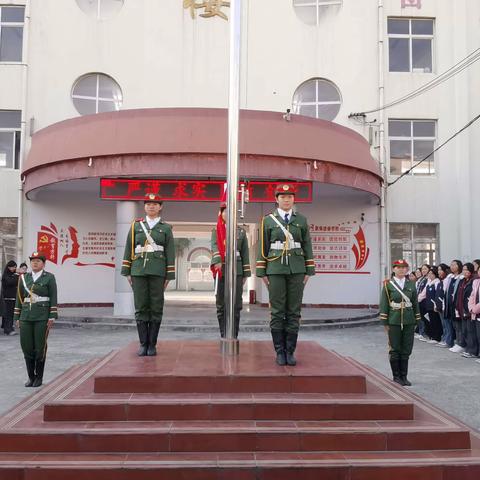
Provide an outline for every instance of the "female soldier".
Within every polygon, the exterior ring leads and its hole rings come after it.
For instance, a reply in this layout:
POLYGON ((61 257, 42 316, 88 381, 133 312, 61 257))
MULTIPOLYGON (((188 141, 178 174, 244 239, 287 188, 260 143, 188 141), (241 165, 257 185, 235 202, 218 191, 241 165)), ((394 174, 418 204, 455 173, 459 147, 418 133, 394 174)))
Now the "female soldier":
POLYGON ((264 217, 261 224, 259 248, 256 266, 256 275, 262 279, 268 289, 271 308, 271 317, 270 326, 274 348, 276 352, 276 363, 281 366, 287 365, 296 366, 296 360, 294 353, 296 348, 301 315, 301 308, 304 288, 310 276, 315 275, 315 269, 308 221, 304 216, 294 210, 295 190, 291 185, 281 185, 276 188, 275 193, 277 208, 270 214, 264 217))
POLYGON ((28 387, 38 387, 42 385, 47 349, 47 341, 48 333, 58 315, 57 310, 57 289, 55 276, 44 270, 46 258, 42 253, 34 252, 30 257, 32 273, 21 274, 18 284, 16 303, 14 313, 14 318, 20 328, 20 343, 25 358, 28 376, 28 380, 24 386, 28 387))
POLYGON ((163 221, 160 215, 164 203, 157 194, 150 194, 145 198, 144 205, 146 217, 134 220, 128 233, 122 265, 121 275, 126 276, 133 290, 134 295, 135 315, 140 345, 137 356, 155 356, 157 340, 161 322, 163 317, 164 297, 164 291, 167 287, 170 280, 175 279, 175 253, 174 240, 171 226, 163 221))
MULTIPOLYGON (((225 282, 224 278, 225 270, 226 226, 226 205, 222 204, 219 211, 217 225, 212 231, 211 244, 212 253, 211 268, 215 279, 216 287, 216 301, 217 315, 221 337, 225 338, 225 282)), ((248 241, 246 233, 243 228, 237 227, 237 277, 235 299, 234 337, 238 338, 240 315, 242 308, 242 295, 243 287, 247 279, 251 274, 249 255, 248 241)))
POLYGON ((412 386, 407 378, 409 357, 412 351, 414 339, 414 332, 416 324, 420 319, 420 314, 415 284, 406 279, 408 264, 405 260, 398 260, 393 263, 394 278, 385 280, 381 293, 380 306, 380 319, 388 335, 390 362, 394 381, 403 386, 412 386))

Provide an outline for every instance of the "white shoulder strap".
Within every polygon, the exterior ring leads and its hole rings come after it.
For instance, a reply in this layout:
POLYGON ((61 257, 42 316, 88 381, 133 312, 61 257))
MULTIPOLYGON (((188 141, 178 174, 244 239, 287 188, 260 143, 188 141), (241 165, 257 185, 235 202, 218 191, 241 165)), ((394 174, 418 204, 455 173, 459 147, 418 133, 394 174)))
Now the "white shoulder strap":
POLYGON ((31 292, 28 288, 26 284, 25 278, 25 274, 22 274, 21 277, 23 285, 25 290, 28 294, 29 295, 31 296, 31 292))
POLYGON ((147 240, 147 241, 151 246, 155 246, 156 244, 155 242, 148 232, 143 221, 141 221, 139 222, 146 236, 147 240))
POLYGON ((294 242, 294 240, 293 236, 278 220, 273 214, 271 214, 269 215, 282 230, 286 238, 290 242, 294 242))
POLYGON ((394 280, 390 280, 390 284, 399 292, 402 297, 404 301, 408 302, 412 302, 411 301, 404 293, 399 287, 394 280))

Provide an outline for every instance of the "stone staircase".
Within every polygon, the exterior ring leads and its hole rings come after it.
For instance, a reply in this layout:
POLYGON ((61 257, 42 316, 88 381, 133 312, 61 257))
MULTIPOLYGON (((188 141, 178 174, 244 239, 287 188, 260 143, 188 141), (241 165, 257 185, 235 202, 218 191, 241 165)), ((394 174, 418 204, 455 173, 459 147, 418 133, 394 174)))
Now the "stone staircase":
POLYGON ((192 341, 160 342, 158 357, 137 358, 134 343, 105 357, 71 369, 24 401, 0 419, 0 480, 74 480, 241 479, 414 480, 471 480, 480 478, 480 437, 476 432, 361 364, 324 349, 314 342, 299 343, 297 368, 275 366, 270 342, 241 342, 239 357, 221 357, 218 342, 192 341))

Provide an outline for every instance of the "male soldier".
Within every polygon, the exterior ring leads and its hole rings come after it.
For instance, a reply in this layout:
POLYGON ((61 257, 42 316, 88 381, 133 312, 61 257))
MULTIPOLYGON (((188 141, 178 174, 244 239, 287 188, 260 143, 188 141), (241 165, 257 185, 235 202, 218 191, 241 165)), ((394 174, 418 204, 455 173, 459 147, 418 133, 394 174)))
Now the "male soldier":
POLYGON ((415 327, 421 317, 418 303, 416 285, 406 278, 408 263, 404 260, 398 260, 392 263, 394 274, 393 278, 384 280, 380 302, 380 319, 388 335, 390 363, 394 381, 403 386, 412 386, 407 378, 409 357, 413 348, 415 327))
MULTIPOLYGON (((217 226, 212 230, 211 243, 212 253, 211 268, 214 275, 216 287, 216 301, 217 315, 221 337, 225 337, 225 282, 224 278, 225 270, 226 229, 226 221, 227 217, 226 204, 222 204, 218 215, 217 226)), ((237 263, 237 277, 235 297, 235 306, 234 337, 237 338, 239 329, 240 315, 242 308, 242 295, 243 287, 247 279, 251 274, 249 259, 249 252, 247 235, 243 228, 237 227, 237 251, 236 255, 237 263)))
POLYGON ((269 291, 269 297, 271 308, 271 316, 270 327, 278 365, 296 365, 295 352, 299 328, 301 307, 304 288, 310 276, 316 274, 308 223, 304 216, 293 210, 295 194, 294 188, 288 184, 281 184, 276 188, 275 195, 278 207, 275 211, 263 218, 260 230, 260 244, 256 268, 256 275, 262 278, 269 291))
POLYGON ((164 298, 164 292, 170 280, 175 279, 175 253, 174 240, 171 226, 163 221, 159 215, 164 205, 159 196, 155 194, 148 194, 144 202, 146 217, 133 221, 127 238, 121 274, 126 276, 132 287, 134 295, 135 315, 140 344, 138 356, 156 356, 156 345, 163 314, 164 298))
POLYGON ((34 252, 30 257, 32 273, 25 273, 21 275, 18 284, 14 318, 20 328, 20 341, 26 364, 28 376, 28 380, 24 387, 38 387, 42 385, 46 356, 48 331, 58 317, 57 308, 57 289, 55 276, 44 270, 46 258, 42 253, 34 252))

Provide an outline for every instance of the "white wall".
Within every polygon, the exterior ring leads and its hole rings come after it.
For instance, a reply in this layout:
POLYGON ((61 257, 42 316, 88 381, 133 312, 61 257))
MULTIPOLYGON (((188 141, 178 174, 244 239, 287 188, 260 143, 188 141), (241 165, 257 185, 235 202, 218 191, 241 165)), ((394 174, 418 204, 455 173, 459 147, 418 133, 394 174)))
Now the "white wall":
MULTIPOLYGON (((109 232, 115 235, 115 203, 100 202, 100 200, 83 196, 70 195, 65 192, 60 196, 53 196, 43 201, 27 201, 28 217, 26 221, 27 234, 25 251, 29 254, 37 249, 37 232, 41 230, 42 225, 49 226, 52 222, 59 230, 74 226, 78 231, 78 239, 82 244, 84 236, 91 232, 109 232)), ((74 264, 78 263, 116 263, 109 255, 90 255, 83 253, 81 248, 78 258, 70 258, 61 263, 64 253, 71 250, 60 245, 57 264, 47 261, 46 269, 55 275, 58 285, 58 303, 113 303, 114 291, 114 268, 100 265, 80 266, 74 264)), ((115 242, 113 242, 113 257, 115 254, 115 242)), ((97 249, 104 249, 98 245, 97 249)))
MULTIPOLYGON (((365 221, 362 226, 365 233, 366 243, 371 253, 365 265, 359 272, 371 272, 367 274, 336 274, 318 273, 310 279, 305 289, 303 302, 307 304, 352 305, 378 305, 379 299, 380 278, 379 265, 379 230, 378 207, 365 199, 359 198, 355 200, 347 196, 324 197, 315 205, 298 205, 298 211, 307 216, 309 223, 332 226, 350 222, 356 232, 358 223, 353 225, 353 221, 360 222, 361 214, 365 212, 365 221)), ((268 304, 268 294, 262 282, 257 282, 257 291, 258 301, 268 304)))

